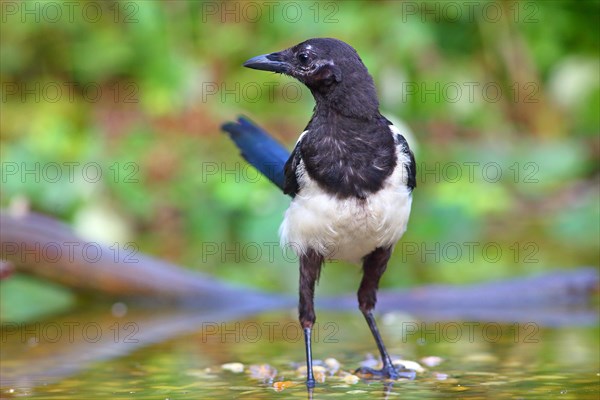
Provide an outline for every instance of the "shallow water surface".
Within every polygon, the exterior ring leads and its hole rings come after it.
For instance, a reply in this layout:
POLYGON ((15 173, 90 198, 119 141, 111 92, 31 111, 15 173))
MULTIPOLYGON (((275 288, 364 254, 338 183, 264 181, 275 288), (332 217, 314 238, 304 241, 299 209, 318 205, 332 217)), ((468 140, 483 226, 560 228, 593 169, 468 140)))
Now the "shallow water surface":
MULTIPOLYGON (((303 340, 292 309, 261 314, 242 320, 232 319, 228 322, 204 320, 188 333, 152 344, 145 342, 149 336, 143 332, 148 326, 141 323, 118 331, 110 320, 103 330, 111 346, 98 351, 104 344, 89 332, 84 341, 49 342, 50 337, 27 338, 36 329, 43 333, 43 327, 30 328, 25 336, 20 332, 3 335, 3 346, 10 345, 12 350, 3 349, 3 398, 68 399, 226 399, 309 398, 303 380, 301 368, 304 362, 303 340), (7 357, 7 351, 19 351, 20 357, 7 357), (42 366, 34 373, 35 366, 42 366)), ((313 350, 316 359, 336 358, 341 367, 335 372, 329 368, 317 376, 321 381, 313 391, 312 398, 465 398, 598 399, 600 395, 599 329, 595 327, 544 327, 534 323, 455 322, 416 321, 406 314, 392 313, 378 316, 382 333, 393 357, 417 362, 424 368, 415 379, 390 382, 359 380, 349 377, 361 363, 377 362, 369 357, 377 350, 360 313, 322 312, 318 317, 313 350)), ((127 322, 127 315, 120 319, 121 329, 127 322)))

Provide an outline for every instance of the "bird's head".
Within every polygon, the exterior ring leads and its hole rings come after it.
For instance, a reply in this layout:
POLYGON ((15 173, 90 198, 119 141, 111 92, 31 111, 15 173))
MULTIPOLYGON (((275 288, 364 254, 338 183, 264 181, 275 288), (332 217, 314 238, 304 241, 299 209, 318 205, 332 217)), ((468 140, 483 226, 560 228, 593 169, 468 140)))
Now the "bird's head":
POLYGON ((378 110, 378 102, 374 83, 367 69, 354 48, 342 41, 331 38, 313 38, 281 51, 254 57, 246 61, 243 65, 249 68, 286 74, 297 79, 310 89, 317 102, 318 106, 326 105, 347 113, 354 114, 371 113, 378 110))

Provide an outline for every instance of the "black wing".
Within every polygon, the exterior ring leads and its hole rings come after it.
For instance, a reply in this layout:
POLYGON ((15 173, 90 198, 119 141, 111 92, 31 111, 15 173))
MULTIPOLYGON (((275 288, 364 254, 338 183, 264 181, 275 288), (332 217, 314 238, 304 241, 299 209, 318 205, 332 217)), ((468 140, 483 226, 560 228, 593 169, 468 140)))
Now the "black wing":
POLYGON ((414 155, 407 142, 405 138, 400 134, 398 134, 397 137, 399 144, 403 145, 402 149, 403 153, 409 157, 409 163, 405 165, 407 176, 407 187, 412 191, 416 186, 416 164, 414 155))
POLYGON ((284 188, 283 186, 284 193, 290 195, 293 199, 299 190, 299 185, 296 172, 299 165, 301 161, 301 155, 300 146, 302 138, 301 138, 296 145, 285 165, 284 170, 284 188))
MULTIPOLYGON (((400 134, 396 134, 396 139, 398 144, 402 146, 402 152, 409 157, 409 163, 405 165, 405 169, 407 174, 407 187, 412 191, 416 186, 416 172, 417 168, 415 159, 414 155, 407 142, 404 136, 400 134)), ((385 120, 389 126, 394 126, 393 123, 386 118, 382 116, 385 120)))

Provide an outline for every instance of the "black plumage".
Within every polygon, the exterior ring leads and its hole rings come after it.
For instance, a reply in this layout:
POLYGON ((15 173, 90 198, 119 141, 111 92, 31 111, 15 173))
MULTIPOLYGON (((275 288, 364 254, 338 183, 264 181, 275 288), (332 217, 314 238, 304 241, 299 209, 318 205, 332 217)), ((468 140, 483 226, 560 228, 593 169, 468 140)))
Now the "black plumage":
POLYGON ((347 259, 359 258, 363 265, 363 276, 358 293, 359 306, 376 341, 384 367, 379 371, 363 368, 359 372, 393 378, 413 375, 398 371, 393 365, 378 331, 373 314, 379 281, 385 270, 394 245, 405 231, 412 200, 412 191, 416 185, 416 167, 414 157, 404 137, 380 112, 375 85, 366 67, 354 49, 340 40, 328 38, 317 38, 308 40, 283 51, 255 57, 245 62, 246 67, 286 74, 297 79, 309 88, 316 102, 312 117, 285 165, 274 181, 280 182, 283 175, 283 190, 293 198, 281 228, 282 240, 297 245, 300 262, 299 318, 305 334, 307 365, 307 384, 310 388, 315 384, 312 372, 311 330, 316 319, 313 302, 314 288, 324 261, 332 257, 347 259), (332 244, 336 251, 329 254, 323 250, 332 244))

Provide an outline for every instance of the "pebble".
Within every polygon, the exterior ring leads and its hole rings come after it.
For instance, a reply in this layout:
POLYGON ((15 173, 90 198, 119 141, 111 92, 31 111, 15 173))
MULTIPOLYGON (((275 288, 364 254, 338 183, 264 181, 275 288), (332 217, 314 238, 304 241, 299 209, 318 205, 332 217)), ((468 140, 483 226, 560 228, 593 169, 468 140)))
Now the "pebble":
POLYGON ((241 363, 237 362, 233 362, 231 363, 226 363, 221 365, 221 369, 229 371, 235 373, 242 373, 244 370, 244 365, 241 363))
POLYGON ((331 373, 334 373, 338 371, 340 367, 340 363, 334 358, 328 358, 324 360, 324 363, 331 373))
POLYGON ((273 367, 268 364, 262 364, 258 365, 250 365, 249 370, 250 376, 255 379, 263 380, 270 379, 274 378, 277 374, 277 370, 273 367))
MULTIPOLYGON (((318 373, 325 375, 326 371, 325 367, 317 365, 313 365, 313 374, 320 374, 318 373)), ((297 367, 296 373, 303 376, 306 376, 307 372, 307 368, 306 366, 302 366, 298 368, 297 367)))
POLYGON ((432 375, 438 380, 447 380, 449 376, 448 374, 442 373, 438 373, 436 372, 432 375))
POLYGON ((291 381, 281 381, 279 382, 275 382, 273 383, 273 387, 275 391, 280 392, 287 388, 291 387, 295 385, 295 383, 291 381))
POLYGON ((425 371, 425 370, 420 364, 414 361, 408 360, 397 360, 392 362, 395 365, 400 365, 404 367, 406 369, 412 370, 421 373, 425 371))
POLYGON ((444 361, 441 357, 435 356, 427 356, 429 357, 425 357, 420 360, 423 364, 429 367, 435 367, 442 363, 444 361))
POLYGON ((376 359, 370 354, 368 354, 365 360, 364 360, 360 363, 361 367, 373 368, 376 369, 376 368, 381 366, 381 365, 380 361, 376 359))

